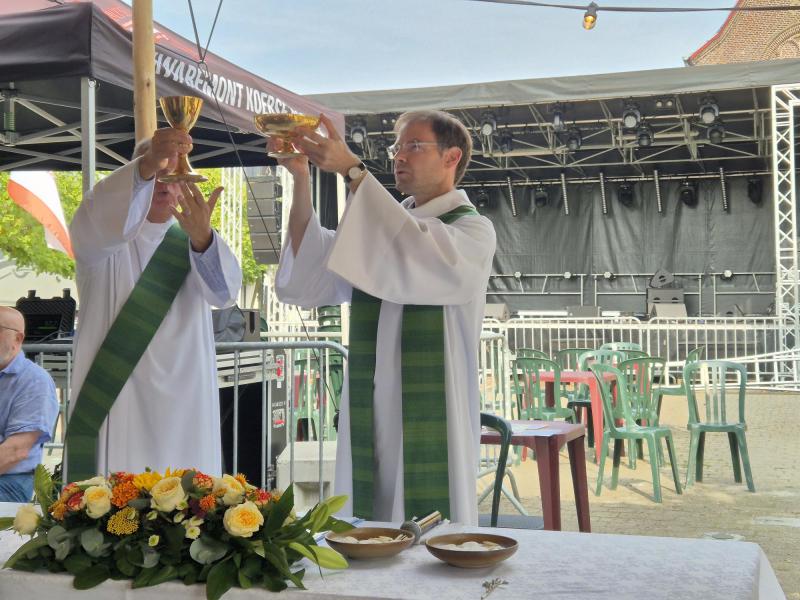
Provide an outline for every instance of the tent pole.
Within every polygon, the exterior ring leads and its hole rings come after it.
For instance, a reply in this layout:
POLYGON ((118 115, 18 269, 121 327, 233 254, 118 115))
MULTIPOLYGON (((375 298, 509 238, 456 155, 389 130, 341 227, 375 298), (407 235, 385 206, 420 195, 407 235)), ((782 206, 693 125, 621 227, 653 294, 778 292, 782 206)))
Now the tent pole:
POLYGON ((156 108, 155 61, 155 49, 153 31, 153 19, 152 0, 133 0, 132 6, 133 20, 133 58, 135 139, 137 143, 143 139, 150 138, 157 127, 156 108))
POLYGON ((96 168, 96 81, 88 77, 81 77, 81 144, 82 150, 81 155, 82 189, 85 194, 93 188, 96 168))

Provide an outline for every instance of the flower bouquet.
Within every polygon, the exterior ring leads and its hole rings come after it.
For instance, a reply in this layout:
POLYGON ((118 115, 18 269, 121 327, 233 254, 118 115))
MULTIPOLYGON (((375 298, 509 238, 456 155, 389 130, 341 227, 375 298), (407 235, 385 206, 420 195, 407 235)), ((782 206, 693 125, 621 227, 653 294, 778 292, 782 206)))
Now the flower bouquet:
POLYGON ((243 475, 212 477, 192 469, 168 470, 165 474, 149 471, 137 474, 122 472, 66 485, 58 496, 51 475, 40 465, 35 471, 34 487, 41 514, 32 504, 21 506, 15 518, 0 519, 0 529, 10 528, 32 537, 9 558, 4 567, 32 571, 40 569, 73 574, 76 589, 89 589, 108 579, 131 579, 134 589, 179 579, 188 585, 204 581, 208 600, 216 600, 233 586, 248 588, 258 586, 275 592, 285 589, 290 582, 301 589, 304 570, 291 566, 305 557, 321 567, 336 569, 348 567, 344 558, 330 548, 317 546, 313 535, 318 531, 347 531, 352 525, 330 516, 344 505, 345 497, 339 495, 322 501, 300 519, 294 515, 292 486, 282 494, 260 489, 248 483, 243 475))

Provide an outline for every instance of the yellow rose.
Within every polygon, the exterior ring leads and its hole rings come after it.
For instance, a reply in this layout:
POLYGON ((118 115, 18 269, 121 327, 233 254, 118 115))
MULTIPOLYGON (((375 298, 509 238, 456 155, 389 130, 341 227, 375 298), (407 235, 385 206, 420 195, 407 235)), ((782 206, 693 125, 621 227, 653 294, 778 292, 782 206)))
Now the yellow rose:
POLYGON ((81 508, 85 509, 88 516, 94 519, 98 519, 108 513, 111 509, 111 505, 112 491, 105 485, 95 485, 86 489, 81 500, 81 508))
POLYGON ((216 495, 222 495, 222 501, 226 506, 230 506, 241 503, 244 498, 245 492, 244 486, 234 477, 226 474, 214 480, 214 486, 213 493, 216 495))
POLYGON ((187 495, 181 485, 181 479, 178 477, 167 477, 155 483, 151 489, 151 507, 163 512, 169 512, 176 509, 179 504, 187 500, 187 495))
POLYGON ((13 528, 22 535, 33 535, 37 528, 41 517, 35 507, 31 504, 25 504, 19 508, 13 522, 13 528))
POLYGON ((242 504, 230 507, 226 511, 223 518, 223 523, 227 532, 233 536, 246 538, 251 536, 264 524, 264 517, 253 502, 247 501, 242 504))

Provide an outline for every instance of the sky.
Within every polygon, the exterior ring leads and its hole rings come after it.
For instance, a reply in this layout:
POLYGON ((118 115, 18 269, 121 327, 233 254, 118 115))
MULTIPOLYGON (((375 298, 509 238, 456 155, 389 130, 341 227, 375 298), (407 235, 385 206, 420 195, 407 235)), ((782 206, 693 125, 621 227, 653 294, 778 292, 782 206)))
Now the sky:
MULTIPOLYGON (((687 14, 620 14, 600 12, 595 30, 582 29, 583 11, 485 3, 466 0, 223 0, 219 19, 211 40, 210 51, 264 78, 300 94, 422 87, 466 83, 676 67, 718 31, 728 12, 687 14)), ((155 21, 193 41, 194 37, 188 0, 153 0, 155 21)), ((607 6, 730 7, 736 0, 608 0, 607 6)), ((205 44, 220 0, 191 0, 201 40, 205 44)), ((566 3, 587 4, 581 0, 566 3)))

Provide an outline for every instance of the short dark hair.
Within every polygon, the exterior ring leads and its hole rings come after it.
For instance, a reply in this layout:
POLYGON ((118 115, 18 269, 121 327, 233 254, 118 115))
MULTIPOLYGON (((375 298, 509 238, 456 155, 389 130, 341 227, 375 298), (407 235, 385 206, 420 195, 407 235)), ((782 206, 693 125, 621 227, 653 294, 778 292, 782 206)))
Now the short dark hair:
POLYGON ((471 158, 472 148, 472 142, 470 132, 461 121, 447 112, 435 110, 418 110, 406 112, 399 116, 395 123, 394 132, 398 133, 402 127, 409 123, 422 121, 429 123, 438 143, 445 148, 457 147, 461 149, 462 155, 456 169, 454 184, 457 185, 463 178, 471 158))

